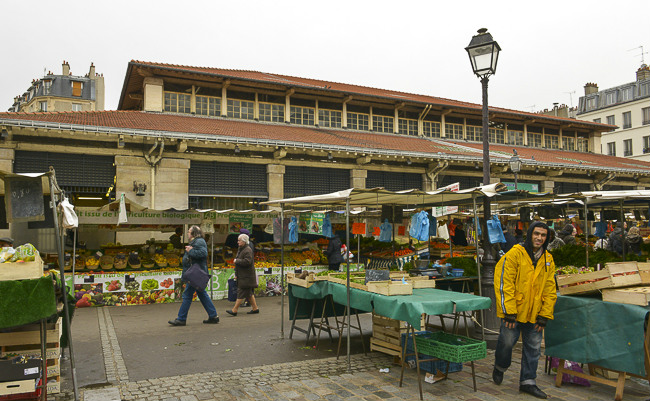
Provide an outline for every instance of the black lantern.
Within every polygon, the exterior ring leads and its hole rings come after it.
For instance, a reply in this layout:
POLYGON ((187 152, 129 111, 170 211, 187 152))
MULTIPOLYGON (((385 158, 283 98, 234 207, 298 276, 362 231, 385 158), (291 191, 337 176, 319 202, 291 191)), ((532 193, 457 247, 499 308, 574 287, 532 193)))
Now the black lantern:
POLYGON ((510 168, 514 175, 515 183, 515 190, 519 189, 518 188, 517 177, 518 179, 518 173, 521 171, 522 163, 521 159, 520 159, 515 150, 514 155, 510 158, 509 162, 510 168))
POLYGON ((472 37, 470 43, 465 49, 468 53, 473 71, 477 76, 483 78, 495 74, 498 60, 499 53, 501 49, 497 42, 493 40, 492 35, 488 33, 486 28, 482 28, 478 30, 478 34, 472 37))

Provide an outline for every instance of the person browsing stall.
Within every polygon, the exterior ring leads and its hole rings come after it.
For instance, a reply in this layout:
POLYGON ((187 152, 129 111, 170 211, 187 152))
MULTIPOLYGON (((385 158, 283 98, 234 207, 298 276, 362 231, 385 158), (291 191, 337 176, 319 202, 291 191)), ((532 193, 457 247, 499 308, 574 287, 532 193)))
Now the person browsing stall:
POLYGON ((237 299, 232 310, 226 310, 227 313, 233 316, 237 316, 238 309, 245 299, 249 301, 252 307, 251 311, 246 314, 259 314, 259 308, 256 302, 253 291, 257 286, 252 248, 249 245, 249 237, 245 234, 240 234, 238 238, 238 252, 234 260, 235 268, 235 277, 237 281, 237 299))
MULTIPOLYGON (((201 303, 208 314, 208 319, 203 321, 203 323, 210 324, 214 324, 219 323, 219 317, 213 303, 205 289, 196 289, 187 283, 182 296, 182 301, 177 318, 168 322, 173 326, 185 326, 189 310, 195 292, 201 303)), ((198 264, 208 274, 207 261, 207 245, 203 237, 203 233, 199 227, 195 225, 189 228, 188 233, 189 243, 185 248, 185 252, 182 259, 183 274, 194 264, 198 264)))
POLYGON ((174 249, 183 249, 182 238, 183 227, 177 227, 174 234, 172 234, 169 238, 170 243, 173 245, 174 249))
POLYGON ((451 240, 454 245, 461 246, 467 246, 468 244, 465 230, 463 229, 463 225, 464 224, 460 223, 455 227, 454 234, 451 238, 451 240))
POLYGON ((504 374, 511 365, 512 351, 521 334, 523 342, 519 383, 519 391, 544 400, 548 396, 536 386, 536 374, 541 351, 541 345, 544 329, 548 320, 553 318, 553 313, 557 296, 554 276, 556 269, 552 255, 546 249, 550 239, 548 226, 540 221, 530 224, 524 244, 517 244, 499 260, 495 267, 494 284, 497 316, 502 319, 495 354, 495 362, 492 375, 493 381, 499 386, 502 382, 504 374))

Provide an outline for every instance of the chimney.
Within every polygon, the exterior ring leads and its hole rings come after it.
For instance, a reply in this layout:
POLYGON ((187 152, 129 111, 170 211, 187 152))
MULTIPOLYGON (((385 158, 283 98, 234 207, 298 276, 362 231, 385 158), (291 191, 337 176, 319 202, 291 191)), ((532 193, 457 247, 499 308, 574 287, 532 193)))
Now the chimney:
POLYGON ((640 68, 638 69, 636 73, 636 77, 637 81, 645 80, 650 78, 650 69, 647 64, 642 64, 640 68))
POLYGON ((585 95, 589 95, 598 92, 598 88, 597 84, 593 83, 586 83, 584 87, 585 95))
POLYGON ((67 76, 70 75, 70 67, 68 63, 64 59, 62 66, 62 74, 63 76, 67 76))
POLYGON ((96 73, 95 72, 95 68, 94 63, 91 62, 90 68, 89 70, 89 74, 88 74, 91 79, 95 77, 96 73))

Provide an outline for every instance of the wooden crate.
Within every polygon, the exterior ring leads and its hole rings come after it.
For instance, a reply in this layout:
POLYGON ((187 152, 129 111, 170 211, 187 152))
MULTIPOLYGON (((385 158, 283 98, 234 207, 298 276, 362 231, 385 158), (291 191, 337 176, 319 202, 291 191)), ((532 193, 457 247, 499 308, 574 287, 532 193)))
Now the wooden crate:
POLYGON ((0 263, 0 281, 22 280, 37 279, 43 276, 43 262, 39 255, 37 254, 34 261, 26 262, 0 263))
POLYGON ((616 263, 607 263, 603 270, 581 274, 560 275, 556 276, 559 289, 561 295, 578 294, 593 292, 607 288, 616 288, 634 286, 641 284, 641 277, 638 269, 637 262, 620 262, 616 263))
POLYGON ((56 394, 60 393, 61 385, 61 380, 60 376, 55 376, 57 377, 48 377, 47 383, 46 388, 47 386, 47 393, 50 394, 56 394))
POLYGON ((289 272, 288 274, 287 272, 287 283, 303 287, 308 288, 315 282, 315 277, 316 277, 314 273, 309 273, 304 279, 300 278, 297 278, 298 274, 293 273, 289 272))
POLYGON ((650 303, 650 287, 631 287, 633 288, 611 289, 604 289, 602 295, 603 301, 635 305, 646 306, 650 303))
POLYGON ((641 284, 646 285, 650 285, 650 263, 648 262, 637 262, 637 265, 641 279, 641 284))
POLYGON ((413 284, 409 282, 405 284, 400 281, 373 281, 367 283, 368 290, 367 291, 380 294, 389 296, 398 295, 412 295, 413 291, 413 284))
MULTIPOLYGON (((343 273, 331 273, 327 276, 329 281, 347 286, 347 279, 343 279, 336 277, 334 277, 343 273)), ((362 284, 350 281, 350 287, 353 288, 368 291, 368 287, 362 284)), ((350 278, 358 278, 363 277, 365 280, 365 272, 350 272, 350 278)))
POLYGON ((408 282, 412 283, 414 289, 423 288, 435 288, 435 280, 430 280, 428 276, 409 276, 403 273, 391 272, 390 275, 391 279, 400 279, 404 278, 408 282))
MULTIPOLYGON (((373 334, 370 341, 371 347, 371 351, 376 351, 395 356, 401 357, 401 335, 407 332, 407 323, 403 321, 400 321, 384 317, 374 313, 372 314, 373 334)), ((421 327, 424 327, 425 321, 424 314, 420 321, 421 327)))
POLYGON ((25 380, 4 382, 0 382, 0 396, 18 394, 28 393, 32 393, 35 391, 36 381, 35 379, 28 379, 30 380, 25 380))

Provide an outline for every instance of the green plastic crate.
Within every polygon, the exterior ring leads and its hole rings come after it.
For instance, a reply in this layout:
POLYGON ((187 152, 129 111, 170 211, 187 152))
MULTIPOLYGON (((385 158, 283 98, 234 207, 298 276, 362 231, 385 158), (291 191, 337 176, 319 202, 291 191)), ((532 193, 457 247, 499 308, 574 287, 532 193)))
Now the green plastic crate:
POLYGON ((443 332, 423 332, 420 334, 416 334, 415 339, 418 350, 418 352, 451 362, 462 363, 481 359, 486 357, 486 342, 443 332))

